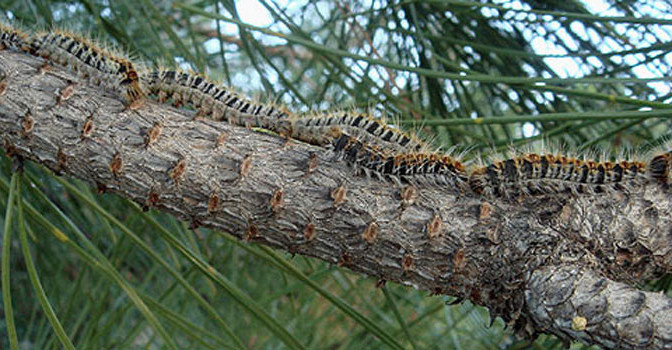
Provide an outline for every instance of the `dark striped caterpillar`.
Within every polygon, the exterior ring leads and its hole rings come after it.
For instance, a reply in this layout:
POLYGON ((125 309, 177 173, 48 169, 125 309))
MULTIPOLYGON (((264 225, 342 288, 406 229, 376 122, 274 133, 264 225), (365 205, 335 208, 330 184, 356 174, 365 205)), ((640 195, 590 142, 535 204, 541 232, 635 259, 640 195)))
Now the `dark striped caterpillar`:
POLYGON ((226 87, 220 86, 206 78, 199 75, 182 71, 161 69, 156 69, 143 75, 143 82, 148 90, 149 94, 158 96, 160 101, 171 98, 178 104, 188 104, 198 110, 200 114, 211 116, 215 120, 226 120, 231 124, 248 127, 259 127, 274 131, 287 136, 290 131, 289 112, 280 107, 255 102, 226 87))
POLYGON ((0 23, 0 50, 8 49, 12 50, 21 51, 29 51, 29 40, 28 35, 15 28, 0 23))
POLYGON ((358 113, 338 112, 321 115, 300 116, 292 120, 291 131, 291 137, 310 143, 320 145, 327 145, 333 142, 342 132, 367 144, 397 152, 409 151, 418 152, 425 151, 429 146, 416 136, 389 126, 384 121, 375 119, 368 115, 358 113))
POLYGON ((670 172, 670 168, 672 165, 672 151, 670 151, 665 153, 659 154, 653 157, 650 162, 649 166, 650 170, 649 170, 652 180, 661 186, 666 190, 668 190, 672 184, 672 173, 670 172))
POLYGON ((597 161, 590 159, 583 160, 558 154, 543 154, 529 153, 500 161, 496 161, 489 165, 475 169, 470 176, 469 183, 471 189, 477 194, 489 197, 500 197, 509 198, 522 195, 531 195, 561 193, 569 193, 574 194, 585 193, 590 194, 608 192, 616 190, 627 191, 643 186, 649 181, 646 164, 641 162, 620 160, 616 162, 604 161, 597 161))
POLYGON ((140 83, 138 72, 131 61, 107 50, 99 47, 85 38, 69 33, 57 30, 52 32, 44 32, 35 34, 31 40, 30 49, 31 53, 47 58, 63 66, 68 67, 85 77, 94 84, 121 92, 128 103, 134 105, 141 103, 144 95, 140 83))
POLYGON ((464 165, 455 157, 445 154, 426 152, 395 152, 370 145, 352 136, 343 133, 333 141, 333 150, 342 158, 369 176, 375 176, 380 179, 390 179, 399 184, 406 182, 414 184, 420 184, 437 185, 452 192, 461 192, 468 189, 468 175, 464 165))

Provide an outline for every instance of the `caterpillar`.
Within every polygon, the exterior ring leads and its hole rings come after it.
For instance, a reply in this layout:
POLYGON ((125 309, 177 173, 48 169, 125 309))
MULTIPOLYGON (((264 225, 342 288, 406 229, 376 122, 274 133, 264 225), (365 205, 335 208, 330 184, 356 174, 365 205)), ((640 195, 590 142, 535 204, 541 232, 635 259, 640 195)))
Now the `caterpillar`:
POLYGON ((161 69, 155 69, 143 75, 143 81, 150 95, 156 95, 161 100, 166 97, 172 97, 175 102, 187 104, 198 110, 200 114, 209 115, 215 120, 226 120, 231 124, 248 127, 259 127, 274 131, 280 134, 287 135, 291 127, 289 121, 290 113, 283 108, 268 104, 257 103, 248 99, 229 88, 221 86, 200 75, 182 71, 161 69))
POLYGON ((406 150, 415 151, 425 151, 429 146, 416 136, 389 126, 384 121, 375 119, 368 115, 358 113, 339 112, 322 115, 317 114, 295 117, 291 122, 291 137, 310 143, 320 145, 328 145, 340 136, 341 131, 370 145, 398 152, 406 150))
POLYGON ((30 48, 31 53, 50 59, 58 64, 70 68, 85 77, 93 83, 122 93, 127 102, 132 105, 140 103, 144 95, 137 70, 129 59, 123 58, 105 49, 101 48, 84 38, 64 31, 57 30, 52 32, 43 32, 35 34, 31 39, 30 48))
POLYGON ((642 162, 621 160, 616 162, 585 159, 550 153, 542 154, 529 153, 499 161, 495 161, 488 165, 474 169, 469 179, 469 186, 474 193, 488 197, 500 197, 509 198, 521 195, 532 195, 554 193, 590 194, 607 192, 615 190, 629 191, 645 184, 649 181, 646 164, 642 162))
POLYGON ((672 184, 672 180, 670 170, 671 165, 672 167, 672 151, 667 152, 653 156, 649 164, 649 169, 650 175, 653 181, 660 185, 667 190, 672 184))
POLYGON ((28 51, 29 47, 29 40, 28 35, 24 33, 19 30, 4 24, 0 22, 0 49, 7 49, 19 51, 28 51))
POLYGON ((399 184, 406 182, 414 184, 423 184, 438 185, 452 192, 462 192, 468 189, 468 176, 465 165, 456 157, 446 154, 427 152, 394 152, 371 145, 347 134, 343 133, 333 141, 333 150, 343 159, 361 170, 368 176, 374 175, 380 179, 390 179, 399 184))

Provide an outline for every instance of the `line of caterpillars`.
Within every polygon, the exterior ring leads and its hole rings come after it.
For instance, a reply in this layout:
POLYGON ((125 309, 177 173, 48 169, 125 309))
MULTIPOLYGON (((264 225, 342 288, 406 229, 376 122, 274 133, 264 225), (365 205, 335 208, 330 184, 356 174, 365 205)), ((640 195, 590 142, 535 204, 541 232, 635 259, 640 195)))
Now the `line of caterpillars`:
POLYGON ((396 153, 369 145, 344 133, 334 143, 334 148, 346 161, 359 167, 362 172, 370 176, 389 179, 398 183, 403 182, 422 185, 437 185, 457 193, 469 193, 490 197, 513 198, 526 195, 536 195, 566 193, 571 194, 591 194, 617 191, 630 192, 652 182, 656 183, 667 189, 671 186, 670 169, 672 162, 672 151, 655 156, 648 165, 644 162, 623 160, 615 161, 584 159, 566 156, 558 153, 525 153, 502 160, 492 162, 488 165, 468 168, 456 157, 439 153, 413 152, 396 153))
POLYGON ((230 88, 219 86, 205 77, 192 73, 167 69, 156 69, 144 75, 142 80, 149 94, 157 96, 160 102, 171 98, 175 104, 187 104, 197 110, 200 115, 208 116, 215 120, 224 120, 235 125, 268 129, 286 137, 321 146, 330 146, 343 132, 369 144, 400 152, 406 149, 420 150, 428 147, 419 138, 392 127, 365 114, 342 112, 320 115, 319 114, 296 116, 283 107, 253 101, 244 97, 230 88))
POLYGON ((347 162, 366 175, 397 182, 440 187, 451 192, 510 198, 522 195, 533 195, 554 193, 589 194, 616 191, 631 191, 653 181, 666 189, 672 184, 670 169, 672 163, 672 152, 655 155, 649 163, 634 161, 601 161, 567 156, 556 153, 525 153, 482 166, 467 168, 457 156, 428 151, 429 146, 418 137, 391 126, 368 115, 354 112, 296 115, 283 107, 254 101, 201 75, 183 71, 159 68, 147 70, 138 69, 130 59, 120 54, 98 46, 86 38, 60 30, 26 34, 12 27, 0 23, 0 48, 20 51, 43 57, 74 71, 92 83, 121 93, 129 108, 140 108, 146 96, 156 96, 161 103, 171 98, 175 105, 187 105, 197 110, 198 114, 240 126, 265 128, 289 138, 329 148, 347 162))

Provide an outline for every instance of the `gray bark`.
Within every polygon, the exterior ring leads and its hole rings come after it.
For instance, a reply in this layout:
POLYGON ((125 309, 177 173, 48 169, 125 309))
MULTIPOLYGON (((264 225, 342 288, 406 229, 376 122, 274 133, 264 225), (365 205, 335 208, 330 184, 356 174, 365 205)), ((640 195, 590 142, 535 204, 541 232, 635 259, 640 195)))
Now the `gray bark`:
POLYGON ((18 53, 0 52, 0 68, 6 90, 0 98, 0 136, 8 154, 33 160, 59 173, 65 173, 192 223, 227 232, 237 237, 339 264, 366 275, 472 301, 487 307, 523 334, 554 333, 564 339, 621 348, 672 348, 672 300, 659 294, 641 291, 634 286, 669 272, 672 265, 672 209, 668 194, 653 185, 638 193, 571 196, 528 197, 513 201, 488 200, 467 194, 459 196, 438 187, 424 186, 416 188, 416 193, 389 183, 360 176, 325 149, 213 121, 194 118, 193 113, 149 101, 138 110, 126 110, 120 97, 92 86, 59 68, 40 69, 43 60, 18 53), (77 82, 68 98, 68 80, 77 82))

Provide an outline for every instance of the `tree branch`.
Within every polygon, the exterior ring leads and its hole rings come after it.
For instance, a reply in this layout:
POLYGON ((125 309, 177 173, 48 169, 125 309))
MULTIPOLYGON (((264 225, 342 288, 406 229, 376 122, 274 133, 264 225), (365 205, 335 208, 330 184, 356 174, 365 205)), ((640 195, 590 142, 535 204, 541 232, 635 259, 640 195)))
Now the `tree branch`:
POLYGON ((209 120, 194 119, 192 113, 149 101, 138 110, 126 110, 119 97, 82 82, 70 86, 69 81, 79 81, 70 73, 54 66, 43 70, 41 58, 0 51, 0 69, 4 75, 4 95, 0 97, 0 132, 8 154, 28 158, 60 173, 66 173, 118 193, 146 206, 167 212, 187 221, 229 233, 237 237, 335 263, 367 275, 465 299, 488 307, 494 316, 501 316, 523 334, 543 332, 605 346, 661 348, 672 345, 672 318, 668 316, 672 300, 657 294, 639 291, 631 286, 669 272, 672 265, 672 209, 669 196, 653 185, 629 196, 621 193, 574 197, 568 196, 529 197, 516 201, 487 201, 471 195, 458 196, 435 187, 403 188, 355 174, 352 169, 324 149, 209 120))

